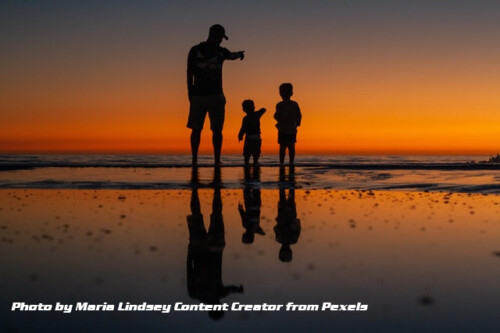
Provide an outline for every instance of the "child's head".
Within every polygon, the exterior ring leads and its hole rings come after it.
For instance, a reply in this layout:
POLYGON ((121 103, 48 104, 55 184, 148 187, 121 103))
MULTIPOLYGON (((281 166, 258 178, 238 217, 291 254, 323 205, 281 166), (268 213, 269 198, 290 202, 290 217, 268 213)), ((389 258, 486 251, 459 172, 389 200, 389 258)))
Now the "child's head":
POLYGON ((290 99, 290 98, 293 94, 293 87, 291 83, 284 83, 280 85, 279 90, 280 95, 282 98, 283 99, 290 99))
POLYGON ((244 112, 249 113, 254 112, 255 110, 255 106, 253 100, 244 100, 242 103, 242 107, 244 112))

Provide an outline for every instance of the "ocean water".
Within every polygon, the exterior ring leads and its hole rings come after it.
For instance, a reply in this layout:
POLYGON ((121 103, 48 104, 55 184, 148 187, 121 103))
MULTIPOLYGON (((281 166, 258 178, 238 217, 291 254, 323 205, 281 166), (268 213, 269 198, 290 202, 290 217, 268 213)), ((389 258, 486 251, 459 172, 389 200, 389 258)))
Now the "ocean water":
MULTIPOLYGON (((84 154, 52 154, 32 155, 12 154, 10 155, 0 155, 0 169, 32 168, 45 167, 148 167, 152 168, 163 167, 191 167, 191 155, 169 155, 105 154, 98 155, 84 154)), ((387 166, 395 168, 402 168, 406 167, 417 168, 433 167, 438 168, 459 168, 488 160, 489 156, 485 155, 298 155, 295 162, 296 166, 347 166, 354 167, 387 166)), ((222 155, 223 167, 233 167, 242 165, 244 159, 239 155, 222 155)), ((261 166, 278 166, 278 155, 263 155, 260 159, 261 166)), ((211 166, 214 158, 210 155, 199 155, 199 167, 211 166)))
POLYGON ((200 163, 198 168, 192 170, 189 155, 6 155, 0 156, 0 188, 38 188, 75 189, 188 189, 194 187, 240 188, 244 186, 267 189, 276 189, 284 186, 296 188, 317 189, 393 190, 440 191, 483 193, 500 193, 500 164, 483 163, 488 160, 488 156, 460 156, 452 155, 414 156, 334 156, 322 155, 298 156, 294 168, 279 168, 276 155, 266 155, 261 158, 259 169, 244 169, 242 162, 242 157, 238 155, 224 155, 222 168, 213 168, 213 156, 199 156, 200 163))

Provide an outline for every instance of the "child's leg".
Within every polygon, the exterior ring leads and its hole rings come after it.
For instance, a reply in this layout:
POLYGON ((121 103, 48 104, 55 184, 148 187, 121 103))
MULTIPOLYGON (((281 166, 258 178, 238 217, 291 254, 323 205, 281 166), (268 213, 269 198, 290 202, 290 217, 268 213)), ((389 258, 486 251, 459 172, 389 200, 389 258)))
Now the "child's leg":
POLYGON ((256 165, 258 164, 259 156, 258 154, 253 154, 253 164, 256 165))
POLYGON ((290 165, 292 165, 294 164, 295 152, 295 143, 290 143, 288 147, 289 153, 289 159, 290 165))
POLYGON ((279 157, 280 161, 280 165, 283 165, 284 163, 286 151, 286 145, 284 144, 280 144, 279 157))
POLYGON ((244 161, 245 165, 248 165, 249 163, 250 158, 250 154, 245 154, 244 157, 244 161))
POLYGON ((253 154, 253 161, 255 167, 258 163, 259 158, 261 153, 261 140, 258 140, 258 142, 256 142, 256 146, 254 151, 253 154))

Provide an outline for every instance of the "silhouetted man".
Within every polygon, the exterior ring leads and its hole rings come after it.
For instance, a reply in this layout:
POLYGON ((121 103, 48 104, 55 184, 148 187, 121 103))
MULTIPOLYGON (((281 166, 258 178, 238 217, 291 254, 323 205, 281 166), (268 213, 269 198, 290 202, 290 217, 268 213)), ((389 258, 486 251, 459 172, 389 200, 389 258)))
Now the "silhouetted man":
POLYGON ((187 82, 190 105, 190 109, 187 127, 192 129, 191 138, 192 163, 196 166, 200 140, 206 114, 208 112, 210 120, 212 133, 212 140, 214 151, 215 164, 219 166, 222 143, 222 132, 225 114, 225 105, 226 101, 223 93, 222 84, 222 67, 224 60, 232 60, 239 59, 243 60, 244 56, 244 51, 236 52, 231 52, 227 49, 220 46, 223 39, 228 39, 225 33, 225 28, 217 24, 210 27, 209 34, 207 41, 199 44, 191 48, 188 56, 187 77, 187 82))

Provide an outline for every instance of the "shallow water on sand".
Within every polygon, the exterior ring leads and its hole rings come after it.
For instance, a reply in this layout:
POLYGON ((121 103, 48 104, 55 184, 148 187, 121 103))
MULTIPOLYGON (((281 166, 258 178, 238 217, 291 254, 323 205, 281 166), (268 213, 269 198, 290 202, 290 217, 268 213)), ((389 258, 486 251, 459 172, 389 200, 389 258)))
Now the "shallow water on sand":
POLYGON ((273 189, 283 186, 310 189, 337 189, 446 191, 480 193, 500 193, 500 170, 443 170, 397 169, 379 170, 371 168, 366 170, 346 169, 338 169, 322 166, 296 166, 295 168, 261 167, 256 170, 240 167, 227 167, 215 169, 210 167, 192 169, 188 167, 170 168, 142 168, 88 167, 83 168, 47 167, 24 170, 0 171, 0 188, 93 189, 188 189, 193 187, 193 178, 196 178, 196 187, 219 187, 236 189, 246 186, 273 189))
POLYGON ((241 189, 205 188, 154 190, 71 190, 0 189, 0 266, 2 270, 1 317, 0 330, 45 331, 81 329, 144 331, 178 329, 208 331, 302 330, 377 331, 498 331, 500 260, 500 195, 390 191, 325 190, 295 189, 283 186, 278 189, 258 189, 248 184, 241 189), (326 302, 345 304, 369 304, 367 312, 225 312, 217 322, 205 312, 176 312, 168 314, 131 312, 30 313, 8 311, 13 301, 75 304, 79 301, 116 303, 123 302, 165 304, 178 302, 196 304, 209 299, 226 303, 319 304, 326 302))

